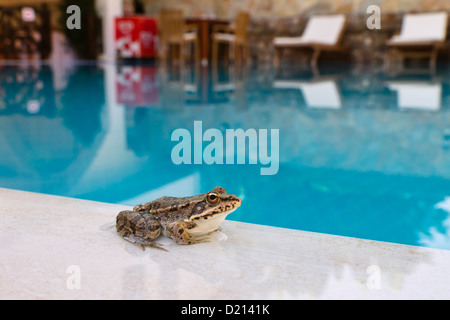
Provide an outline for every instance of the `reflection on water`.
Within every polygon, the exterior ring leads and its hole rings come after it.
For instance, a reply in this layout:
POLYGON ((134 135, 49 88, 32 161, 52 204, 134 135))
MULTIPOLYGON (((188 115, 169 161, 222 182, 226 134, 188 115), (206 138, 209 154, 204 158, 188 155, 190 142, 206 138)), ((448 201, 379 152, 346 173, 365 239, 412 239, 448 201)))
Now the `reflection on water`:
POLYGON ((337 73, 276 75, 269 71, 236 69, 232 66, 220 66, 216 69, 193 67, 182 69, 166 69, 153 66, 108 66, 82 67, 62 72, 45 66, 34 68, 3 67, 0 72, 0 186, 95 200, 133 205, 166 194, 176 196, 205 192, 219 185, 243 198, 243 205, 229 219, 297 229, 410 244, 450 248, 447 199, 450 188, 450 113, 447 107, 450 101, 449 78, 441 75, 391 77, 345 69, 337 73), (202 120, 203 129, 216 128, 224 133, 226 129, 280 129, 280 169, 276 176, 260 176, 260 165, 174 165, 171 161, 171 152, 174 145, 170 138, 174 129, 183 128, 192 131, 195 120, 202 120))
POLYGON ((55 194, 66 194, 95 156, 95 149, 100 143, 103 129, 100 117, 104 102, 104 92, 103 73, 95 69, 75 70, 71 76, 66 88, 62 91, 57 90, 54 83, 52 70, 47 67, 32 69, 25 68, 5 67, 0 72, 2 94, 0 98, 0 143, 2 152, 0 156, 0 170, 2 174, 2 186, 55 194))

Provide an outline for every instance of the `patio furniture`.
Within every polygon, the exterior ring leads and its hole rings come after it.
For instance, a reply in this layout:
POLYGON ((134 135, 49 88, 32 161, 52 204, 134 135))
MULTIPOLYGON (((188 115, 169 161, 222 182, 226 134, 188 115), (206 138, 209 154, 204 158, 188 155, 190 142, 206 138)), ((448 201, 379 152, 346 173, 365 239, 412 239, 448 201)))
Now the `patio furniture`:
POLYGON ((302 35, 298 37, 278 37, 274 38, 273 43, 277 53, 275 61, 277 67, 279 67, 282 58, 283 50, 288 48, 311 49, 313 52, 311 60, 311 65, 313 69, 317 68, 318 61, 321 53, 325 51, 341 51, 345 49, 341 44, 346 23, 346 17, 341 14, 337 15, 330 15, 312 16, 309 20, 302 35))
POLYGON ((212 30, 216 28, 216 26, 226 27, 229 23, 229 20, 213 17, 215 16, 201 16, 199 17, 190 17, 186 18, 186 23, 190 25, 195 25, 198 29, 199 40, 200 46, 200 57, 201 65, 205 67, 208 65, 210 58, 210 47, 212 30))
MULTIPOLYGON (((159 18, 160 33, 161 55, 161 59, 167 59, 168 50, 170 46, 178 47, 178 59, 182 64, 184 61, 184 50, 187 44, 192 43, 194 46, 194 58, 197 62, 200 56, 199 51, 199 44, 197 26, 193 24, 186 24, 185 19, 181 10, 161 10, 159 18)), ((172 50, 172 58, 176 61, 176 50, 172 50)))
POLYGON ((439 12, 435 13, 407 14, 403 17, 401 30, 399 35, 394 35, 387 43, 385 66, 388 70, 392 67, 392 61, 399 57, 403 66, 405 58, 429 58, 430 63, 430 67, 433 71, 436 67, 436 63, 439 50, 445 47, 445 42, 447 30, 447 23, 448 17, 446 12, 439 12))
POLYGON ((212 59, 215 64, 219 60, 218 54, 219 44, 222 43, 228 44, 230 49, 229 54, 233 61, 237 62, 241 62, 247 60, 248 56, 247 29, 250 17, 248 13, 244 12, 240 12, 237 16, 235 22, 234 27, 222 26, 216 26, 213 31, 212 42, 212 59))

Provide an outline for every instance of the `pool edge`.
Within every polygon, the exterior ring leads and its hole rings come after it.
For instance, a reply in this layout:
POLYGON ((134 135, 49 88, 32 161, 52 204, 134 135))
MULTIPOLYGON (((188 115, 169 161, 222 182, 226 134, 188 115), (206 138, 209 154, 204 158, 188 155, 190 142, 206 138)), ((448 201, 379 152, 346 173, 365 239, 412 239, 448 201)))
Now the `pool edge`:
POLYGON ((0 266, 0 298, 42 299, 210 299, 450 299, 449 285, 450 251, 317 233, 227 220, 222 224, 222 232, 209 242, 190 246, 179 246, 164 238, 158 240, 169 252, 148 249, 143 251, 117 236, 113 229, 116 214, 127 206, 0 188, 1 212, 4 222, 0 227, 0 255, 4 258, 0 266), (71 284, 72 266, 80 272, 80 288, 76 287, 76 281, 71 284), (83 217, 89 213, 89 220, 83 217))

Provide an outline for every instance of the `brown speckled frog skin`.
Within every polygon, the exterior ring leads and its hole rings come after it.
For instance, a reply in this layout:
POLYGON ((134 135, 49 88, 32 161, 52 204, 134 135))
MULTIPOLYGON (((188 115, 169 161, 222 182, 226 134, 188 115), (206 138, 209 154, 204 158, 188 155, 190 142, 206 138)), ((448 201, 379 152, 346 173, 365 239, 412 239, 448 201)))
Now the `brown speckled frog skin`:
POLYGON ((207 193, 189 197, 162 197, 150 202, 135 206, 132 211, 129 210, 120 212, 117 216, 116 221, 116 228, 118 233, 127 240, 131 242, 139 245, 143 248, 146 246, 162 248, 151 242, 159 237, 162 232, 168 237, 172 239, 178 244, 190 244, 207 241, 207 235, 216 230, 227 215, 237 209, 241 204, 241 200, 236 196, 231 194, 227 194, 224 188, 216 186, 213 190, 207 193))

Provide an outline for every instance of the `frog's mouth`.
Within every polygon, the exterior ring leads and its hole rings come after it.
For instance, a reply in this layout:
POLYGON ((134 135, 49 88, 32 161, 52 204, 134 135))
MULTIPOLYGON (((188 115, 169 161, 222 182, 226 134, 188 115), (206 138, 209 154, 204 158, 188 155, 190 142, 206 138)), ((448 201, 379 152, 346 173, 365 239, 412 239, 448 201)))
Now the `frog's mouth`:
MULTIPOLYGON (((223 205, 218 208, 219 210, 220 211, 215 213, 217 214, 230 213, 238 208, 241 204, 240 200, 239 202, 232 203, 223 205)), ((214 215, 214 211, 210 213, 212 214, 210 215, 214 215)))
POLYGON ((197 218, 201 220, 206 220, 212 217, 218 216, 222 216, 226 217, 229 214, 235 211, 240 205, 239 203, 238 205, 234 205, 230 208, 232 209, 226 207, 226 209, 218 211, 219 212, 214 211, 206 215, 204 215, 200 217, 197 218))
POLYGON ((219 213, 210 213, 210 214, 195 218, 196 227, 192 229, 186 230, 190 235, 200 235, 207 234, 218 229, 219 225, 225 220, 226 216, 234 211, 239 207, 240 203, 234 206, 230 210, 225 210, 219 213))

